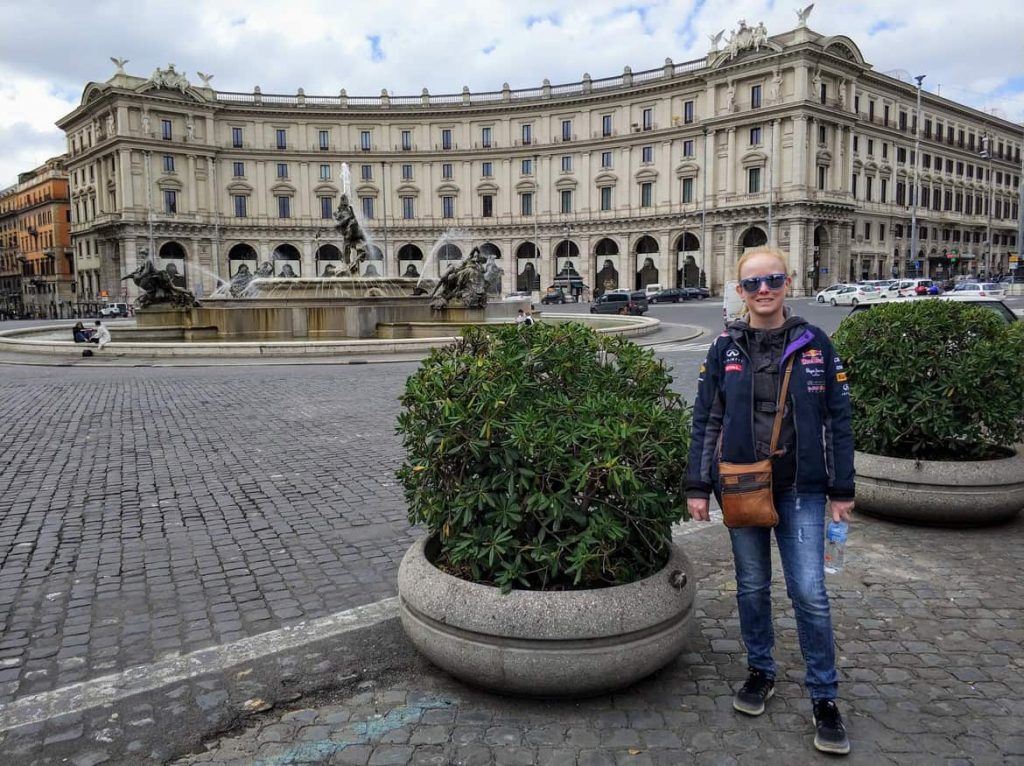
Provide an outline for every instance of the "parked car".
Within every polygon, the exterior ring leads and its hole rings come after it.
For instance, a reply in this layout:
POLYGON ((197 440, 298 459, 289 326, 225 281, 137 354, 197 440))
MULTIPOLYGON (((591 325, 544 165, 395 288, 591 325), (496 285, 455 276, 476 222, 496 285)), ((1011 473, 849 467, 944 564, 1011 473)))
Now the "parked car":
POLYGON ((962 282, 956 286, 952 292, 956 295, 966 294, 973 295, 980 297, 991 297, 1000 298, 1004 297, 1005 290, 1003 284, 991 282, 962 282))
POLYGON ((682 288, 690 297, 690 299, 697 299, 702 300, 710 297, 710 290, 705 287, 686 287, 682 288))
POLYGON ((128 304, 124 303, 109 303, 99 310, 99 315, 103 318, 120 318, 127 317, 129 314, 128 304))
POLYGON ((907 297, 915 295, 927 295, 934 284, 931 279, 923 278, 901 279, 896 286, 895 291, 895 297, 907 297))
POLYGON ((654 303, 677 303, 690 300, 691 296, 687 292, 685 288, 668 288, 657 293, 649 297, 649 302, 654 303))
POLYGON ((847 285, 833 293, 829 300, 830 306, 845 305, 851 305, 855 306, 860 303, 869 302, 876 302, 881 300, 881 292, 876 288, 871 286, 861 285, 847 285))
POLYGON ((503 298, 503 302, 513 302, 530 301, 532 296, 531 291, 519 291, 510 293, 503 298))
POLYGON ((816 301, 819 303, 824 303, 829 301, 837 291, 848 286, 846 283, 837 283, 825 288, 816 294, 816 301))
POLYGON ((549 287, 547 291, 541 300, 541 304, 565 304, 568 299, 564 291, 560 288, 549 287))
POLYGON ((892 288, 895 280, 887 279, 883 280, 863 280, 857 284, 874 287, 878 289, 881 299, 887 299, 896 295, 896 291, 892 288))
POLYGON ((664 289, 662 285, 658 283, 653 283, 645 286, 644 291, 649 298, 656 294, 660 292, 664 289))
POLYGON ((625 314, 637 316, 643 314, 647 307, 641 308, 639 304, 633 300, 630 294, 625 292, 609 292, 598 297, 590 306, 590 314, 625 314))
MULTIPOLYGON (((1021 320, 1018 316, 998 298, 988 296, 984 297, 954 292, 955 293, 938 296, 937 300, 962 302, 990 310, 1008 324, 1021 320)), ((862 303, 853 307, 848 317, 858 312, 868 310, 877 303, 862 303)), ((903 302, 914 299, 909 297, 894 300, 893 302, 903 302)))
POLYGON ((640 309, 640 313, 646 313, 649 309, 649 300, 645 291, 642 290, 629 293, 630 298, 640 309))

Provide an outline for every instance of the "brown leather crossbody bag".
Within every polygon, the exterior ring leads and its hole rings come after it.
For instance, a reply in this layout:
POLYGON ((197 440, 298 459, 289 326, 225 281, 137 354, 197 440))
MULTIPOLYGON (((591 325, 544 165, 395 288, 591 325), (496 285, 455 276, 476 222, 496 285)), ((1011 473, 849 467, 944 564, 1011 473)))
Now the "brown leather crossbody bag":
POLYGON ((739 463, 719 462, 719 469, 722 511, 725 525, 730 528, 749 527, 773 527, 778 524, 779 518, 773 502, 772 470, 778 442, 794 358, 792 355, 786 367, 778 398, 770 445, 770 453, 767 459, 751 463, 739 463))

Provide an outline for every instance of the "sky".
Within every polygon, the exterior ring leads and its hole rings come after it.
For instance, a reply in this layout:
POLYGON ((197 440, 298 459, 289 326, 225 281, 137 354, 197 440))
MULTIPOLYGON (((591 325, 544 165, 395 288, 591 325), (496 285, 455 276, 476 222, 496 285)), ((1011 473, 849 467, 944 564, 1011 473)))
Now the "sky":
MULTIPOLYGON (((770 35, 796 27, 795 2, 744 0, 668 0, 630 3, 611 0, 445 0, 375 0, 368 2, 325 0, 184 0, 174 3, 152 0, 35 0, 0 0, 0 188, 65 149, 64 136, 53 123, 77 106, 86 82, 107 80, 116 70, 110 56, 128 57, 127 72, 145 77, 171 62, 198 84, 197 71, 215 75, 211 85, 220 90, 249 91, 258 84, 264 93, 336 94, 343 87, 350 95, 417 94, 426 86, 433 93, 497 90, 507 81, 512 88, 537 87, 545 77, 554 83, 578 81, 585 71, 595 78, 619 74, 626 64, 636 71, 658 67, 670 56, 676 63, 702 57, 708 50, 708 35, 735 28, 739 19, 765 23, 770 35)), ((1005 118, 1024 123, 1024 17, 1017 0, 989 0, 982 6, 950 0, 818 0, 807 23, 815 32, 850 36, 877 71, 927 75, 925 89, 981 109, 997 108, 1005 118)))

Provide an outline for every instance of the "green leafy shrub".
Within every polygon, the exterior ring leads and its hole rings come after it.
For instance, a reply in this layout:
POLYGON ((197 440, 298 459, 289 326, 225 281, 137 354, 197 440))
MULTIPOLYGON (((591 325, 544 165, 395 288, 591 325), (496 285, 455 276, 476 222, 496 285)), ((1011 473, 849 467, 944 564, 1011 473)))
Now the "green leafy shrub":
POLYGON ((600 587, 634 581, 656 572, 667 560, 672 524, 687 515, 683 490, 689 439, 689 411, 669 386, 672 378, 651 353, 623 339, 601 336, 579 323, 539 324, 531 327, 471 328, 452 346, 434 351, 407 383, 397 424, 408 456, 397 474, 405 490, 411 523, 422 523, 441 544, 435 564, 453 575, 503 588, 552 589, 600 587))
POLYGON ((854 439, 858 450, 893 457, 939 460, 968 460, 1001 457, 1024 436, 1021 389, 1024 378, 1024 333, 1020 321, 1009 326, 988 310, 951 301, 919 300, 877 306, 844 319, 834 337, 835 348, 845 363, 851 389, 854 439))

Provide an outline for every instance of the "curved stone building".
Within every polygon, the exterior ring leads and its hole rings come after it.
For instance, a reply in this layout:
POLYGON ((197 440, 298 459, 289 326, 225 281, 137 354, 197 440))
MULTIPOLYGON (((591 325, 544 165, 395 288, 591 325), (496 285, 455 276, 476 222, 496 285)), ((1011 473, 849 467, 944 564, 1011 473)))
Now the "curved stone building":
POLYGON ((768 241, 789 251, 798 292, 846 279, 916 273, 942 277, 953 272, 1006 270, 1008 251, 1015 251, 1021 140, 1019 125, 924 92, 920 158, 914 153, 916 88, 873 70, 851 38, 817 34, 804 26, 776 36, 741 24, 725 50, 712 50, 704 58, 616 76, 521 90, 410 96, 286 95, 214 91, 206 77, 197 86, 171 66, 144 79, 119 71, 106 82, 87 85, 80 106, 57 124, 67 132, 77 278, 81 295, 124 289, 117 277, 132 270, 143 249, 154 251, 202 296, 240 269, 270 261, 277 275, 320 275, 339 256, 332 218, 342 187, 343 162, 350 168, 353 203, 378 248, 363 268, 380 275, 432 275, 475 245, 495 253, 505 271, 503 291, 542 290, 557 280, 589 296, 614 287, 706 283, 719 291, 745 248, 768 241), (910 200, 917 163, 921 181, 919 253, 910 253, 910 200))

